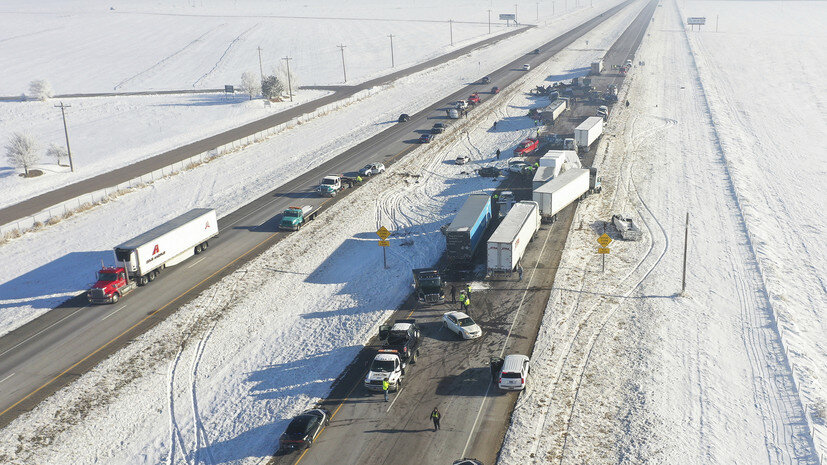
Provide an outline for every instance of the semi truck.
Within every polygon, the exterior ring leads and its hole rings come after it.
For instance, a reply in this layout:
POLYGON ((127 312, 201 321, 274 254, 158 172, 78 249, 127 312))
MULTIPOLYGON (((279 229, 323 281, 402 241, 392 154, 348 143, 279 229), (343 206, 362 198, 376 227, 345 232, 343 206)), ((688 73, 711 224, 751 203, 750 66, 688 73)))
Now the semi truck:
POLYGON ((117 265, 112 267, 102 267, 97 275, 97 282, 87 291, 87 297, 90 303, 114 303, 137 287, 145 285, 154 280, 165 267, 177 264, 192 256, 205 250, 209 246, 208 241, 218 235, 217 217, 214 209, 201 208, 190 211, 125 242, 114 248, 117 265))
POLYGON ((523 256, 528 244, 539 229, 541 222, 538 203, 531 201, 520 201, 513 206, 487 242, 487 273, 489 277, 504 275, 510 275, 515 269, 523 256))
POLYGON ((590 74, 593 75, 600 75, 604 69, 604 63, 602 59, 600 59, 596 61, 591 63, 590 74))
POLYGON ((445 299, 442 278, 438 270, 430 268, 412 269, 414 279, 414 283, 417 299, 420 303, 427 304, 437 304, 444 303, 445 299))
POLYGON ((492 213, 490 195, 482 193, 470 195, 456 215, 446 230, 446 243, 448 264, 453 268, 467 268, 472 266, 472 260, 474 253, 481 242, 484 234, 491 220, 492 213))
POLYGON ((588 194, 590 187, 590 170, 586 169, 570 169, 543 185, 534 190, 533 195, 533 199, 539 206, 540 213, 541 217, 544 222, 554 222, 557 214, 559 212, 574 201, 580 198, 584 198, 588 194))
POLYGON ((283 230, 290 230, 297 231, 307 223, 315 218, 318 212, 318 208, 311 205, 305 205, 300 207, 294 206, 288 207, 283 213, 279 228, 283 230))
POLYGON ((603 127, 603 118, 599 117, 589 117, 574 129, 574 138, 577 146, 587 152, 593 142, 599 138, 602 133, 603 127))
POLYGON ((567 100, 557 99, 552 101, 550 105, 546 107, 542 113, 543 119, 549 121, 553 122, 566 110, 567 106, 567 100))

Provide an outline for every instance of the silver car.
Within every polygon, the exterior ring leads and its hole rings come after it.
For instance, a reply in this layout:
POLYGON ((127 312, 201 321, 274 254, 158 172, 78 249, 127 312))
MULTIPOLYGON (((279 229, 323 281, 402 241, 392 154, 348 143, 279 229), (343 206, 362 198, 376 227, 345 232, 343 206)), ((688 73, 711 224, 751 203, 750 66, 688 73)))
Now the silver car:
POLYGON ((366 176, 370 176, 374 174, 379 174, 385 171, 385 166, 381 163, 372 163, 367 165, 359 171, 360 175, 366 176))

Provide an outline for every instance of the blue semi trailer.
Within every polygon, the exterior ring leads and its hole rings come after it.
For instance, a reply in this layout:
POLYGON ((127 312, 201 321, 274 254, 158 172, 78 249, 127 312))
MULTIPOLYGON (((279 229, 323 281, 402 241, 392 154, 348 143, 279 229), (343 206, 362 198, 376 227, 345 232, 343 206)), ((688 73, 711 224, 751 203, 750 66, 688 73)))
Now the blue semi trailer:
POLYGON ((473 265, 472 258, 477 248, 482 241, 485 232, 491 220, 491 200, 488 194, 472 194, 465 202, 446 231, 447 255, 448 265, 453 268, 468 268, 473 265))

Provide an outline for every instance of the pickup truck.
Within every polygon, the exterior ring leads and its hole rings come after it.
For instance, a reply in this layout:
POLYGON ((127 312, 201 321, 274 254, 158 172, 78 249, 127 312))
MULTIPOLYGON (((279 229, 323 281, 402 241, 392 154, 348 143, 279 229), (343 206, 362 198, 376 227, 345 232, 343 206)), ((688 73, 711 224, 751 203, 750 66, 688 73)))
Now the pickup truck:
POLYGON ((514 156, 525 156, 532 153, 538 149, 539 144, 539 140, 535 138, 527 138, 518 145, 514 150, 514 156))
POLYGON ((318 211, 317 207, 310 205, 305 205, 300 207, 288 207, 283 213, 279 228, 283 230, 291 230, 296 231, 300 229, 308 222, 314 220, 318 211))
POLYGON ((479 103, 480 101, 479 93, 475 92, 470 95, 468 99, 467 98, 468 103, 474 105, 479 103))
POLYGON ((367 389, 373 391, 383 391, 383 381, 387 380, 389 384, 389 390, 394 391, 398 391, 402 386, 402 380, 405 375, 405 365, 402 361, 397 350, 389 349, 381 349, 376 355, 364 380, 364 384, 367 389))
POLYGON ((317 188, 321 195, 330 197, 334 197, 338 192, 346 187, 346 183, 342 175, 330 175, 324 177, 321 181, 320 185, 317 188))
POLYGON ((414 319, 398 319, 392 326, 384 325, 380 326, 379 333, 380 340, 384 341, 384 349, 397 350, 403 369, 408 363, 415 364, 418 356, 422 338, 420 328, 414 319))

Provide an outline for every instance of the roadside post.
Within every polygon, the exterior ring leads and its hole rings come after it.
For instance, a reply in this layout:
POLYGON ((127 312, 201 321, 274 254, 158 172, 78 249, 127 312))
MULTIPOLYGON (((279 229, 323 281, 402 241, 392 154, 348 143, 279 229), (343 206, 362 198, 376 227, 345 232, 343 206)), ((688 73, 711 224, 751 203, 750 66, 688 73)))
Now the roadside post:
POLYGON ((605 233, 600 236, 597 240, 601 247, 598 246, 597 253, 602 255, 602 273, 605 273, 605 259, 606 255, 610 253, 608 246, 613 240, 605 233))
POLYGON ((388 268, 387 263, 386 251, 390 244, 388 240, 387 240, 390 235, 390 231, 382 225, 376 232, 377 236, 381 239, 378 242, 378 246, 382 247, 383 253, 383 258, 384 268, 386 269, 388 268))

